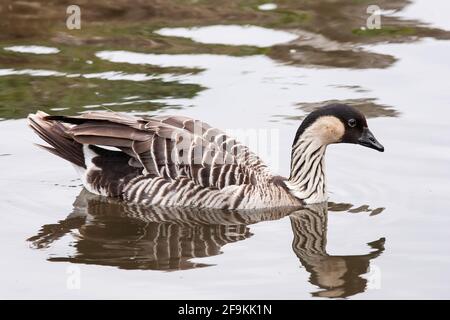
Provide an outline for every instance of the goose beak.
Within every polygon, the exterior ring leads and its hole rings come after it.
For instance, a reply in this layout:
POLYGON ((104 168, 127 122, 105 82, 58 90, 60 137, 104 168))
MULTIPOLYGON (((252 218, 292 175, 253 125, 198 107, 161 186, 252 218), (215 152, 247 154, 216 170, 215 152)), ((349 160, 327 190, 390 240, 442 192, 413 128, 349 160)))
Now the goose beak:
POLYGON ((366 147, 374 149, 381 152, 384 152, 384 147, 377 140, 368 128, 367 127, 363 129, 363 132, 361 136, 358 140, 358 144, 359 144, 366 147))

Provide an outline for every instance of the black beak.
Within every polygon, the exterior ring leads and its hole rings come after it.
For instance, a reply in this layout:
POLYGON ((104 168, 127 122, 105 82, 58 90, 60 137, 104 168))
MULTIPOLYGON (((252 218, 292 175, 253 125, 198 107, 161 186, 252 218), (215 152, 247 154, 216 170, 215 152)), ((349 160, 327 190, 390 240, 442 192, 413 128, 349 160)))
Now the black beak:
POLYGON ((362 145, 366 147, 374 149, 381 152, 384 152, 384 148, 377 140, 368 128, 367 127, 363 129, 363 132, 361 136, 358 140, 358 144, 362 145))

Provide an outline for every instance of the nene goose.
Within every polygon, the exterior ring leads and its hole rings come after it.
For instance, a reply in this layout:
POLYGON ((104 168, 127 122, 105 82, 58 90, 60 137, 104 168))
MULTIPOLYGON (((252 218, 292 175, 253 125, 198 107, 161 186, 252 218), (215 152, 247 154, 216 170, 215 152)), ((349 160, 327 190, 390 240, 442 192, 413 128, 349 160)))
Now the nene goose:
POLYGON ((51 146, 42 147, 72 163, 78 171, 85 188, 93 193, 143 205, 173 206, 221 209, 256 209, 290 206, 294 207, 327 201, 324 158, 327 145, 335 143, 355 143, 384 152, 384 147, 378 142, 368 128, 364 115, 350 105, 332 104, 312 112, 302 122, 295 136, 292 147, 290 177, 286 178, 273 175, 257 155, 222 131, 198 120, 180 116, 168 116, 138 117, 106 111, 85 113, 78 116, 51 116, 39 111, 28 116, 30 127, 51 146))

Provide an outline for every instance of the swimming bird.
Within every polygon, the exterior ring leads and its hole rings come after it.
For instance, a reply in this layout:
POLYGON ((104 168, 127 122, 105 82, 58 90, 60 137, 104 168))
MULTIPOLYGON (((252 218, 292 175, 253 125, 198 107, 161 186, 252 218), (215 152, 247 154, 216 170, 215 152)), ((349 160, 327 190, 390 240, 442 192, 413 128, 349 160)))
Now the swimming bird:
POLYGON ((226 133, 201 121, 181 116, 145 116, 139 117, 108 111, 94 111, 75 116, 52 116, 40 111, 28 116, 30 126, 49 146, 41 147, 72 163, 79 173, 85 189, 95 194, 117 198, 125 202, 149 206, 210 208, 215 209, 258 209, 280 207, 294 207, 327 201, 327 194, 324 159, 327 146, 336 143, 353 143, 384 152, 384 147, 379 143, 369 129, 364 115, 353 107, 343 104, 332 104, 313 111, 304 119, 297 131, 292 145, 290 175, 286 178, 274 175, 258 156, 226 133))

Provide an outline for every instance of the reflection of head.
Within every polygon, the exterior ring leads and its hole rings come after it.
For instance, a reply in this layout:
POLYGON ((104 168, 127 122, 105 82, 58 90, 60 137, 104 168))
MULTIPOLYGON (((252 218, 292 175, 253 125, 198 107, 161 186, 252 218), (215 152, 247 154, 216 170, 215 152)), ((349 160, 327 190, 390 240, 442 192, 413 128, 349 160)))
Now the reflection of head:
POLYGON ((205 264, 189 261, 193 258, 213 256, 221 253, 221 249, 224 245, 252 237, 248 225, 259 221, 279 219, 293 210, 273 210, 267 211, 257 210, 244 214, 228 211, 182 208, 141 207, 122 204, 115 201, 93 195, 83 191, 77 198, 74 204, 74 209, 68 218, 56 224, 43 226, 39 234, 29 239, 38 248, 47 247, 54 241, 68 233, 73 229, 79 229, 74 244, 75 254, 49 258, 50 261, 66 261, 74 263, 92 264, 114 266, 125 269, 181 270, 209 266, 205 264))
POLYGON ((380 255, 384 249, 384 238, 368 244, 376 250, 366 255, 346 256, 332 256, 327 254, 326 249, 327 215, 327 204, 319 204, 317 205, 311 205, 290 215, 291 224, 294 235, 293 245, 293 249, 302 264, 310 274, 310 282, 323 290, 313 293, 313 296, 334 298, 339 297, 347 297, 365 291, 367 280, 360 276, 368 272, 370 261, 380 255))

